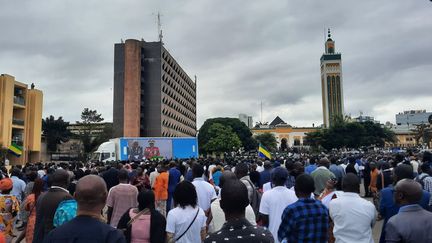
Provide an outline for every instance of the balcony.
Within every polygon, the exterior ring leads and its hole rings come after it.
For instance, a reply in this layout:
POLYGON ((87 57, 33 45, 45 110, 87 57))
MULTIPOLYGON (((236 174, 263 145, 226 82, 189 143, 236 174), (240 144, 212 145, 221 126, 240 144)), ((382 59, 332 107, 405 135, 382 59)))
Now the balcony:
POLYGON ((20 126, 24 126, 24 121, 23 119, 13 118, 12 120, 12 124, 15 125, 20 126))
POLYGON ((21 106, 25 106, 25 101, 24 97, 18 96, 14 96, 14 104, 21 105, 21 106))
POLYGON ((18 138, 20 137, 15 137, 12 139, 12 143, 16 144, 17 145, 22 147, 23 145, 23 141, 22 137, 18 138))

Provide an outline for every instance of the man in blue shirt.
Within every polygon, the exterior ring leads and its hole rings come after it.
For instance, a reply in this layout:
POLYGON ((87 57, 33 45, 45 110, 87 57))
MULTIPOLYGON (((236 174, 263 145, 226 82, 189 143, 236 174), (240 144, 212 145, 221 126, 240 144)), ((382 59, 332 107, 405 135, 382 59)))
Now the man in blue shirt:
POLYGON ((345 175, 345 170, 339 164, 338 166, 337 158, 335 157, 331 157, 330 160, 331 164, 329 168, 330 171, 336 176, 337 180, 336 188, 337 190, 341 190, 342 188, 342 180, 345 175))
POLYGON ((172 161, 169 163, 170 168, 168 172, 169 176, 168 187, 168 192, 167 207, 166 212, 169 212, 172 202, 172 196, 176 187, 176 186, 180 181, 181 174, 179 170, 178 171, 176 162, 172 161))
MULTIPOLYGON (((379 210, 381 215, 384 219, 380 240, 380 243, 385 243, 385 233, 386 235, 385 228, 387 223, 390 218, 398 213, 401 205, 397 205, 394 200, 394 188, 391 184, 391 186, 385 188, 381 190, 381 197, 380 206, 379 210)), ((394 186, 398 182, 403 179, 413 179, 413 171, 411 165, 402 164, 393 169, 393 174, 394 186)), ((421 199, 419 203, 424 209, 429 209, 429 204, 430 194, 423 190, 423 194, 421 199)))
POLYGON ((305 173, 310 174, 317 168, 316 163, 316 158, 312 157, 311 159, 310 157, 309 165, 305 167, 305 173))
POLYGON ((264 171, 260 172, 259 187, 262 188, 264 184, 265 184, 271 181, 271 173, 272 167, 270 162, 268 161, 267 160, 264 164, 264 171))
POLYGON ((314 180, 310 175, 302 174, 296 178, 295 191, 296 195, 299 199, 298 201, 286 207, 282 215, 282 220, 278 232, 278 237, 279 241, 287 240, 289 242, 310 242, 323 243, 328 241, 328 237, 329 217, 327 209, 320 201, 310 198, 311 193, 315 192, 314 180))

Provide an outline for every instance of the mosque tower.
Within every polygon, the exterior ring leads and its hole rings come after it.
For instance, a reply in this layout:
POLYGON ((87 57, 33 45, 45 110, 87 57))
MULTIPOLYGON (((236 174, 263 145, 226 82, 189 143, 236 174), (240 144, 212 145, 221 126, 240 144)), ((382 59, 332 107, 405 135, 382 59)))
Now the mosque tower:
POLYGON ((342 73, 342 65, 341 54, 335 52, 335 43, 331 37, 330 29, 328 29, 328 37, 325 43, 325 53, 321 57, 320 61, 321 65, 321 79, 322 97, 323 117, 323 121, 324 127, 329 128, 332 124, 332 120, 337 116, 343 116, 344 114, 343 82, 342 73))

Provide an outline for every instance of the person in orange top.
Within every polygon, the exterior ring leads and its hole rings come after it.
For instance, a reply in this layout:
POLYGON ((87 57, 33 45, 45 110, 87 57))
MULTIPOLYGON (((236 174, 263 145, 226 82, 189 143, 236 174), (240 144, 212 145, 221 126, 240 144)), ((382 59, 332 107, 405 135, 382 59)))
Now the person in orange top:
POLYGON ((379 169, 378 171, 376 163, 372 162, 371 161, 370 166, 371 170, 370 175, 371 178, 369 186, 369 190, 371 193, 373 197, 373 201, 376 208, 379 209, 378 207, 379 199, 379 195, 377 186, 377 182, 379 174, 379 169))
POLYGON ((166 205, 168 197, 168 181, 169 179, 167 171, 165 165, 162 165, 159 169, 159 175, 156 179, 153 188, 155 196, 156 205, 156 209, 163 215, 166 217, 166 205))

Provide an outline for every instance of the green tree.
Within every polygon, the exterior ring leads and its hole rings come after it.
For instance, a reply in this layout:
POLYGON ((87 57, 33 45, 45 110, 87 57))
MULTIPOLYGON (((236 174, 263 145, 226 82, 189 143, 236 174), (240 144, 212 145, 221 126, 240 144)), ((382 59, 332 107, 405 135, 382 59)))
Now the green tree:
POLYGON ((84 156, 85 160, 91 152, 95 150, 97 146, 105 140, 101 140, 112 136, 112 127, 108 130, 103 132, 99 135, 95 135, 95 130, 100 128, 100 124, 104 119, 101 114, 98 113, 97 110, 92 110, 86 107, 81 114, 81 121, 77 121, 77 124, 81 126, 80 131, 78 136, 83 146, 84 152, 84 156))
POLYGON ((277 141, 275 136, 274 135, 274 134, 267 132, 260 134, 255 136, 255 139, 266 148, 273 152, 277 150, 277 141))
POLYGON ((418 145, 420 144, 420 140, 424 143, 425 143, 429 144, 432 138, 432 128, 427 124, 418 124, 420 125, 416 125, 414 129, 411 129, 411 130, 414 134, 415 142, 416 140, 416 145, 418 145))
POLYGON ((228 126, 225 126, 219 123, 213 123, 208 130, 209 136, 211 137, 207 142, 207 143, 203 145, 203 150, 207 153, 214 153, 219 154, 221 153, 235 151, 239 149, 241 145, 241 141, 235 132, 233 132, 232 128, 228 126))
POLYGON ((232 131, 236 133, 241 142, 241 147, 243 147, 245 151, 256 150, 257 146, 257 143, 253 137, 251 132, 249 128, 242 122, 236 118, 212 118, 206 120, 199 130, 198 139, 200 150, 201 153, 205 152, 203 146, 208 143, 208 141, 213 137, 209 133, 209 129, 213 123, 218 123, 224 125, 222 126, 227 126, 231 127, 232 131))
POLYGON ((369 121, 361 123, 348 121, 344 119, 335 119, 331 127, 310 133, 307 134, 306 139, 306 143, 316 147, 321 146, 328 150, 335 148, 341 148, 345 147, 350 148, 358 148, 364 146, 374 146, 383 147, 386 142, 394 142, 396 138, 394 133, 388 129, 383 127, 379 124, 374 123, 369 121))
POLYGON ((65 142, 69 140, 71 136, 71 135, 70 131, 66 128, 69 126, 69 122, 65 122, 62 117, 58 117, 56 120, 52 115, 42 120, 42 130, 46 140, 48 152, 52 153, 57 151, 57 145, 61 143, 61 142, 65 142))

